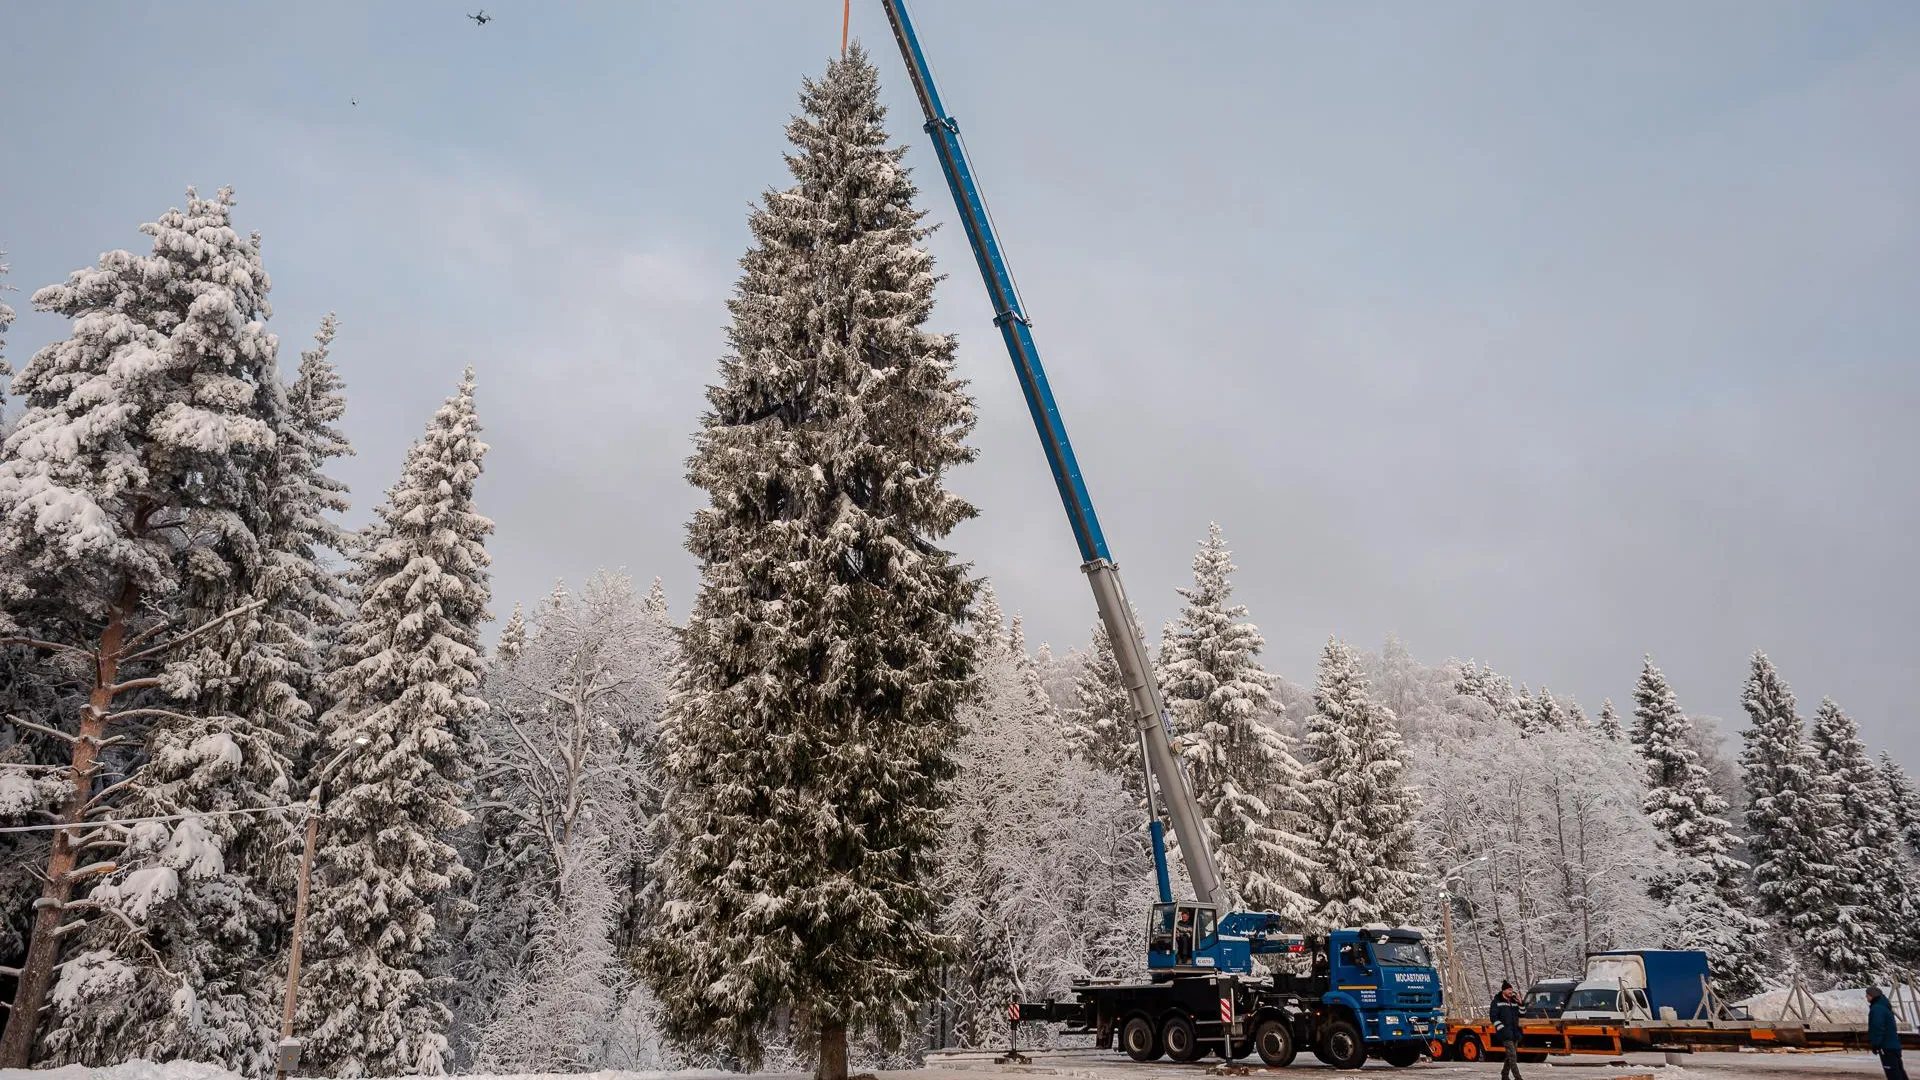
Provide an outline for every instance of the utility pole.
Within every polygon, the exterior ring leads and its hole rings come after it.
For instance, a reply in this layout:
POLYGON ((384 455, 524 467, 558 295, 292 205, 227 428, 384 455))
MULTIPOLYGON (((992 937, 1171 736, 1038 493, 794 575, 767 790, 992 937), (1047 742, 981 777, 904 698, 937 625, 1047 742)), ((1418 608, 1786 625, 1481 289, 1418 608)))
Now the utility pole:
POLYGON ((293 1034, 297 1002, 297 991, 302 959, 304 928, 309 899, 311 870, 316 848, 318 827, 321 818, 324 786, 333 771, 353 753, 367 745, 368 739, 363 735, 332 759, 316 776, 307 806, 307 822, 298 882, 288 971, 285 990, 281 1039, 276 1048, 276 1080, 286 1080, 290 1072, 298 1066, 302 1044, 293 1034))

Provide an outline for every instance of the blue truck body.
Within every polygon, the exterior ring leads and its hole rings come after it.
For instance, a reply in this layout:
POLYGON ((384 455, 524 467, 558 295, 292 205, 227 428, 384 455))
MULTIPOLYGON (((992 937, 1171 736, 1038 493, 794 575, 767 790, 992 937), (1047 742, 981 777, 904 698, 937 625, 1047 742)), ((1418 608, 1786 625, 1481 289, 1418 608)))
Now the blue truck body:
POLYGON ((1706 953, 1696 950, 1613 950, 1589 955, 1589 975, 1607 966, 1608 959, 1637 958, 1644 971, 1644 989, 1655 1020, 1663 1019, 1663 1009, 1672 1008, 1675 1019, 1688 1020, 1701 1013, 1709 971, 1706 953))

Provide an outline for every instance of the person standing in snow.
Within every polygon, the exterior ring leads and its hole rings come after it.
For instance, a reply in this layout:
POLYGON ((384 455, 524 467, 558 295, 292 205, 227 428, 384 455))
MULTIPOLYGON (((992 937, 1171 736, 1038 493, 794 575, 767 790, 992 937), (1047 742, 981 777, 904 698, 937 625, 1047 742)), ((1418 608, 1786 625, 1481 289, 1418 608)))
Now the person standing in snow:
POLYGON ((1490 1006, 1489 1016, 1497 1026, 1496 1036, 1504 1051, 1504 1062, 1500 1080, 1521 1080, 1518 1064, 1517 1053, 1521 1035, 1521 1000, 1518 992, 1509 981, 1504 981, 1490 1006))
POLYGON ((1869 1007, 1868 1035, 1870 1049, 1878 1055, 1887 1080, 1908 1080, 1902 1060, 1902 1045, 1896 1021, 1889 1001, 1877 986, 1869 985, 1866 990, 1869 1007))

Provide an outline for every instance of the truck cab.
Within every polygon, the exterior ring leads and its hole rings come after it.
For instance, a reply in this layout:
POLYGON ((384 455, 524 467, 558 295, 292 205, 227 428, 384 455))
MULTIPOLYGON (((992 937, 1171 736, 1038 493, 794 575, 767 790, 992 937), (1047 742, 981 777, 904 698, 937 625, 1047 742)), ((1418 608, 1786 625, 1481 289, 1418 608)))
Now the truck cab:
POLYGON ((1427 1040, 1444 1036, 1439 976, 1421 931, 1406 928, 1370 927, 1330 931, 1325 942, 1326 984, 1323 1000, 1329 1008, 1349 1012, 1368 1046, 1390 1062, 1411 1053, 1416 1058, 1427 1040))
POLYGON ((1529 1018, 1549 1019, 1562 1017, 1569 999, 1581 980, 1570 978, 1539 979, 1527 991, 1523 999, 1523 1016, 1529 1018))
POLYGON ((1647 1021, 1653 1018, 1652 1009, 1644 988, 1625 985, 1617 978, 1595 978, 1582 981, 1569 997, 1561 1018, 1571 1020, 1647 1021))

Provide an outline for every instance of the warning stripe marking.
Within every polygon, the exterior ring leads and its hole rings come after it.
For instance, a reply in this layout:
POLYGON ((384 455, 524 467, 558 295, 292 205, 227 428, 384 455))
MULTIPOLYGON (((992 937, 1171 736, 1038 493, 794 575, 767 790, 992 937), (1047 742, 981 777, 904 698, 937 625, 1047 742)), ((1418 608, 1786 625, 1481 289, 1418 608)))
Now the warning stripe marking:
POLYGON ((1008 1005, 1007 1012, 1008 1019, 1012 1022, 1018 1022, 1020 1019, 1020 1007, 1018 1003, 1008 1005))

